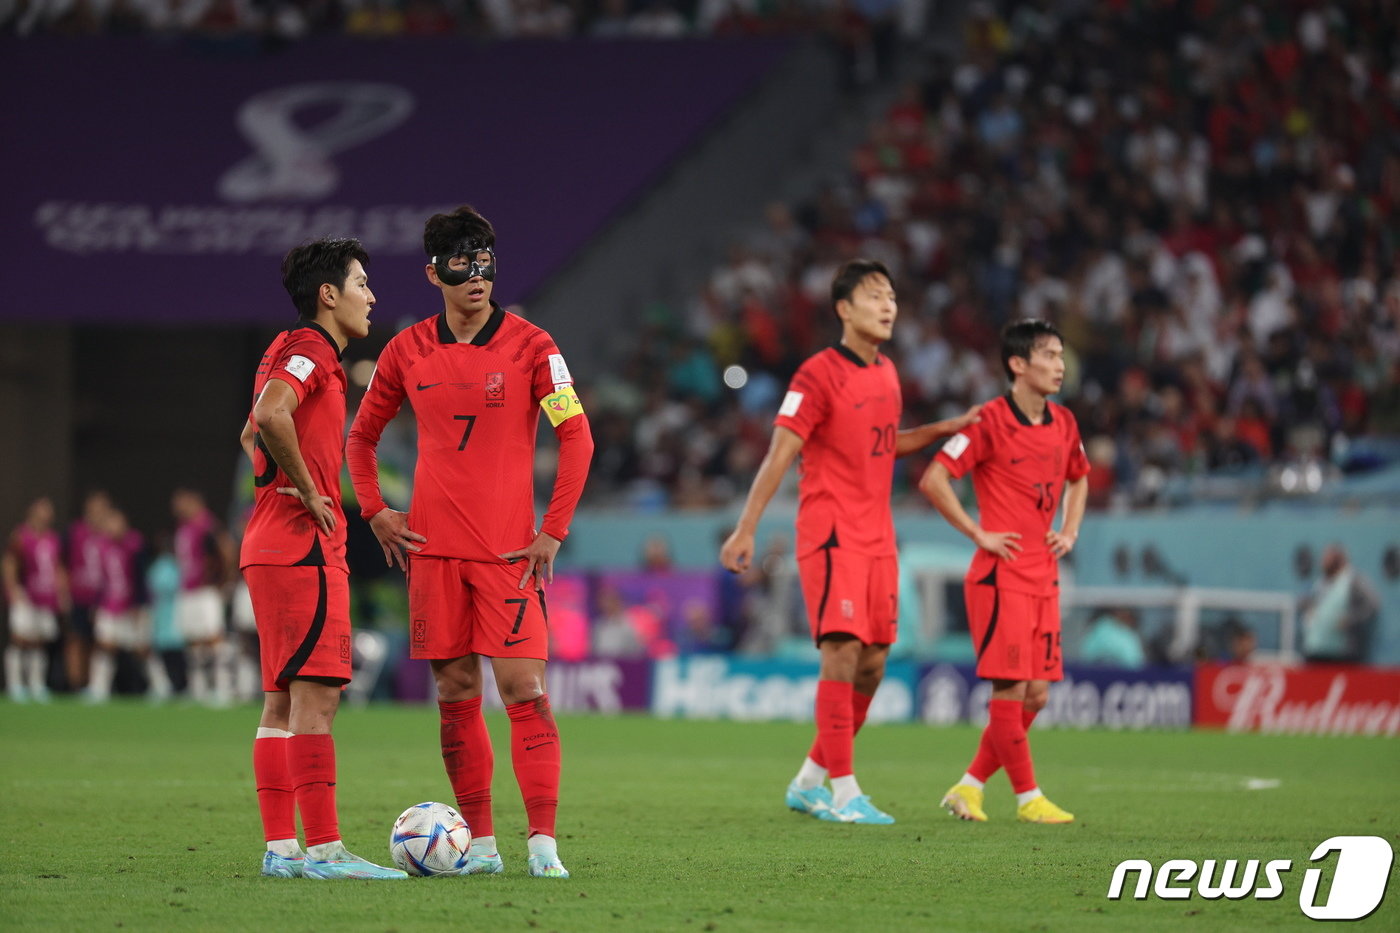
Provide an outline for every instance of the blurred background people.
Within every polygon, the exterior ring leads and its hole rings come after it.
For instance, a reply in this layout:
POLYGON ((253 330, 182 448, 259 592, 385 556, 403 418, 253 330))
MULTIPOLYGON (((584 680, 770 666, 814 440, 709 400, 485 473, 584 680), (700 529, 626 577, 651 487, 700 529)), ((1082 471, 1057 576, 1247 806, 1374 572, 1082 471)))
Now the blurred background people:
POLYGON ((4 668, 9 696, 14 701, 48 702, 49 647, 59 636, 58 614, 67 608, 68 596, 67 580, 61 557, 61 541, 54 527, 55 516, 52 500, 42 496, 30 505, 23 523, 13 531, 0 564, 9 609, 10 637, 4 656, 4 668))

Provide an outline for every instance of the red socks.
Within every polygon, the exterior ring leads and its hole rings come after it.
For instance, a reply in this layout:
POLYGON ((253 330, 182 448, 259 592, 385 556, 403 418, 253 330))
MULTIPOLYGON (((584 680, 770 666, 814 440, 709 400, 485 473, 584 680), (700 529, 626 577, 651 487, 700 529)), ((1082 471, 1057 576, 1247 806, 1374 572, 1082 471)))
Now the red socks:
POLYGON ((853 774, 854 704, 852 683, 830 680, 818 680, 815 709, 817 742, 830 778, 845 777, 853 774))
MULTIPOLYGON (((985 783, 1001 766, 1001 762, 992 746, 989 734, 989 729, 984 729, 977 752, 967 771, 971 776, 985 783)), ((1030 727, 1037 715, 1037 711, 1023 705, 1021 716, 1024 730, 1028 732, 1030 727)))
MULTIPOLYGON (((866 720, 873 697, 857 691, 852 687, 852 742, 866 720)), ((808 756, 817 766, 826 767, 826 758, 821 745, 820 733, 815 739, 808 756)))
POLYGON ((1015 700, 991 700, 988 705, 990 719, 984 734, 989 741, 993 752, 1006 770, 1014 791, 1020 793, 1034 789, 1036 784, 1023 715, 1024 704, 1015 700))
POLYGON ((296 804, 301 814, 307 847, 340 840, 335 798, 336 764, 334 741, 330 734, 298 734, 286 739, 287 767, 295 793, 296 804))
POLYGON ((554 837, 561 764, 560 742, 547 693, 534 700, 508 705, 506 711, 510 720, 512 760, 517 781, 520 787, 529 826, 528 835, 543 834, 554 837))
POLYGON ((441 750, 445 768, 460 812, 475 838, 494 835, 491 805, 491 786, 494 764, 494 755, 485 721, 481 711, 482 697, 453 702, 439 701, 441 750))
POLYGON ((288 765, 287 746, 288 738, 284 736, 255 738, 253 746, 253 767, 259 807, 266 841, 296 839, 295 808, 296 799, 288 765))

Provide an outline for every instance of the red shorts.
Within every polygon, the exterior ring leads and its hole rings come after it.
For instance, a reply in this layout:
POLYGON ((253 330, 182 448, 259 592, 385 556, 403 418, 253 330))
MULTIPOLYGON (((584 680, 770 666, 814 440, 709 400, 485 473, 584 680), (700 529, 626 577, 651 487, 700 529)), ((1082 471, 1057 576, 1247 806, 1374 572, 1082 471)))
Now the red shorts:
POLYGON ((983 679, 1022 681, 1038 680, 1059 681, 1063 676, 1060 640, 1061 628, 1058 595, 1033 595, 999 588, 992 584, 964 582, 964 590, 970 631, 977 656, 976 674, 983 679))
POLYGON ((892 644, 896 641, 898 606, 898 568, 895 556, 875 557, 845 551, 838 547, 824 547, 798 559, 799 575, 809 622, 814 640, 819 643, 823 636, 834 633, 852 634, 865 645, 892 644))
POLYGON ((264 692, 285 692, 291 679, 299 677, 329 678, 348 683, 352 676, 350 606, 347 570, 335 567, 254 565, 244 568, 258 633, 264 692))
POLYGON ((496 563, 445 558, 411 557, 409 567, 410 657, 417 659, 445 660, 476 654, 491 657, 547 659, 549 638, 544 592, 518 586, 524 563, 496 563))

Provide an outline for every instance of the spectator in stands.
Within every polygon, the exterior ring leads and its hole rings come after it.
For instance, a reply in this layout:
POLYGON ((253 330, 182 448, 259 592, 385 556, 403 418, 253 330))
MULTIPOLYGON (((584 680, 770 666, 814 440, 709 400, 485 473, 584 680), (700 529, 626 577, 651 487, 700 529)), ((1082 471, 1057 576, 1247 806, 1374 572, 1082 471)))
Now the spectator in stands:
POLYGON ((634 627, 631 613, 615 586, 603 585, 598 589, 597 602, 597 614, 593 620, 592 649, 594 656, 602 658, 646 658, 647 648, 640 632, 634 627))
POLYGON ((1337 542, 1324 549, 1320 562, 1322 576, 1314 588, 1302 599, 1301 610, 1303 655, 1311 663, 1363 663, 1367 658, 1372 631, 1378 617, 1380 602, 1373 585, 1350 562, 1346 550, 1337 542))
POLYGON ((1253 629, 1237 616, 1231 615, 1221 625, 1220 632, 1223 643, 1223 659, 1226 663, 1237 664, 1249 664, 1257 647, 1257 637, 1253 629))
POLYGON ((1139 621, 1136 611, 1126 607, 1116 607, 1103 612, 1094 619, 1080 650, 1080 659, 1083 663, 1109 666, 1127 669, 1140 669, 1146 665, 1146 655, 1139 629, 1139 621))

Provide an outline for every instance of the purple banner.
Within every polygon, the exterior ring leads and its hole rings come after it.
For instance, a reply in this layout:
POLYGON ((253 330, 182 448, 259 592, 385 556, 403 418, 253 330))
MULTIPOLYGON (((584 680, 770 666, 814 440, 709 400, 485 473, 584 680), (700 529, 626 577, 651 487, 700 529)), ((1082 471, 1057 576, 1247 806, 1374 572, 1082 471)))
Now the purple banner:
POLYGON ((307 40, 273 56, 200 55, 186 46, 135 40, 29 40, 0 40, 0 84, 12 91, 0 113, 0 167, 8 181, 0 190, 0 223, 7 232, 0 270, 7 289, 0 319, 136 322, 283 322, 295 315, 278 279, 279 259, 291 245, 322 235, 357 235, 372 254, 371 285, 388 320, 433 314, 442 304, 424 280, 420 230, 428 214, 466 201, 496 225, 501 272, 495 296, 505 304, 526 298, 752 89, 788 48, 782 41, 563 42, 527 41, 481 45, 450 41, 307 40), (80 297, 67 290, 72 281, 84 282, 80 297))
MULTIPOLYGON (((1052 727, 1128 729, 1161 728, 1188 728, 1192 725, 1193 669, 1153 668, 1138 670, 1066 665, 1064 680, 1051 684, 1048 704, 1035 720, 1036 728, 1052 727)), ((986 724, 991 684, 978 678, 972 665, 938 664, 925 670, 919 680, 917 717, 930 724, 944 724, 969 721, 980 726, 986 724)))
POLYGON ((651 658, 668 657, 678 653, 711 650, 718 636, 719 595, 715 575, 710 572, 606 572, 596 575, 595 619, 609 619, 620 611, 651 658))
MULTIPOLYGON (((552 708, 557 711, 614 713, 626 710, 647 710, 651 704, 652 662, 644 660, 592 659, 579 661, 551 661, 548 666, 548 690, 552 708)), ((436 694, 428 661, 402 658, 396 669, 396 699, 413 702, 434 701, 436 694)), ((487 709, 503 710, 490 662, 482 663, 483 680, 483 704, 487 709)))

